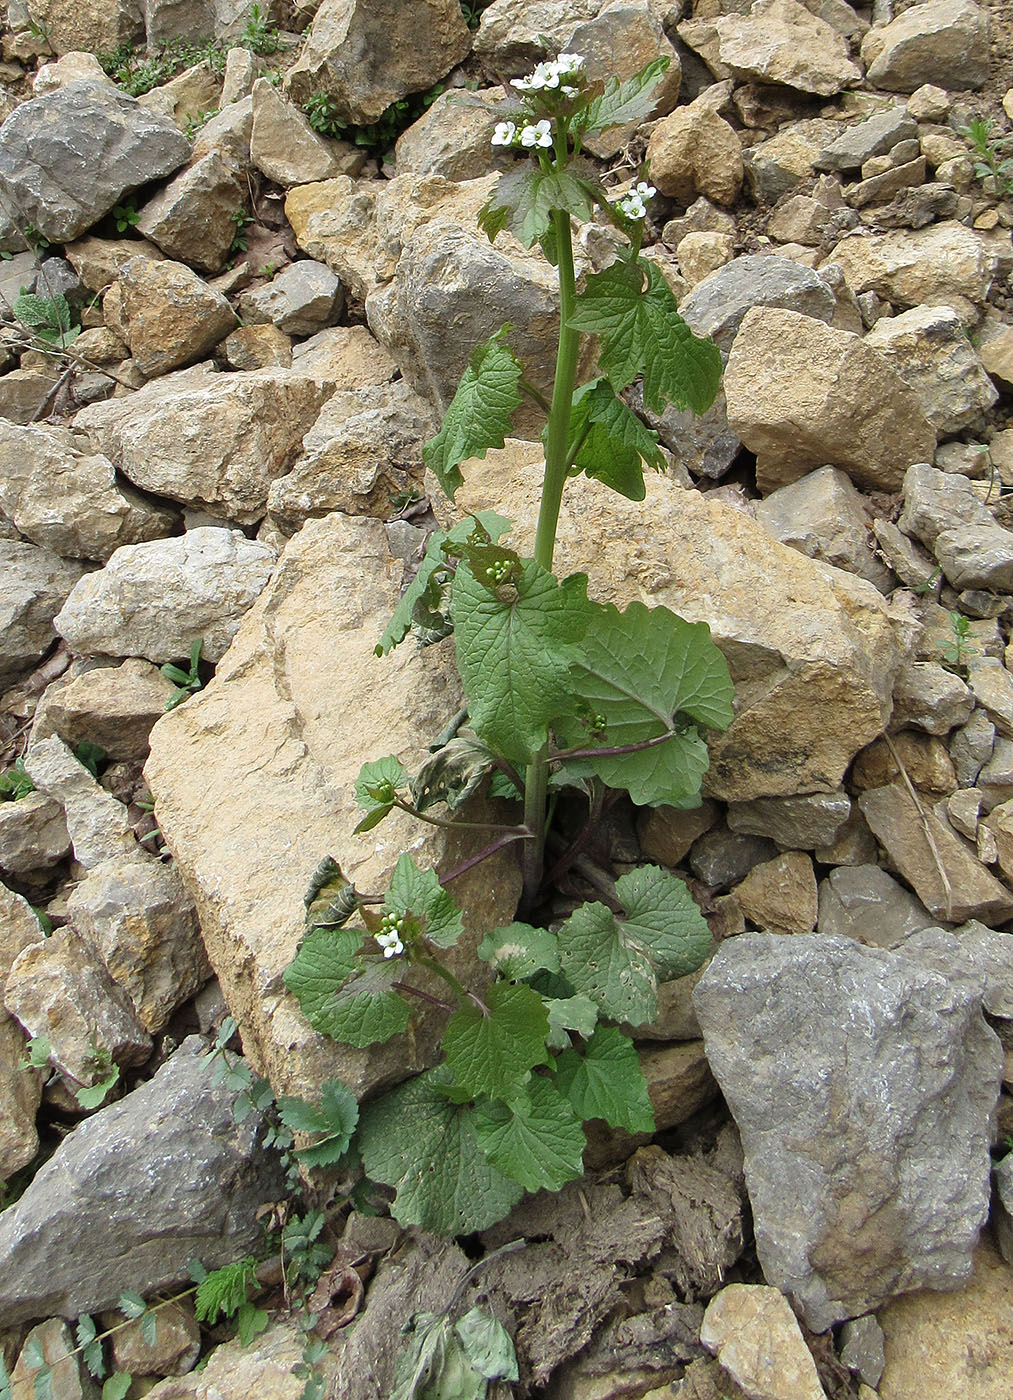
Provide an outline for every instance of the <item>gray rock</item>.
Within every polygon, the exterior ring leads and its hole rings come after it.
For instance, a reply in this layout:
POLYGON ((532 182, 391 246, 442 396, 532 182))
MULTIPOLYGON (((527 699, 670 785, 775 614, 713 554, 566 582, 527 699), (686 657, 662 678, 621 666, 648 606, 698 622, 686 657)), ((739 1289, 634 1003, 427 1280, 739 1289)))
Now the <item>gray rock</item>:
POLYGON ((985 711, 995 727, 997 733, 1007 738, 1013 737, 1013 678, 1002 662, 995 657, 972 657, 968 664, 968 683, 979 706, 985 711))
POLYGON ((139 853, 110 860, 95 867, 72 890, 65 908, 75 928, 101 958, 111 977, 129 996, 142 1027, 154 1034, 163 1029, 174 1009, 194 995, 210 976, 193 902, 186 893, 174 868, 139 853))
POLYGON ((211 1270, 259 1249, 262 1236, 255 1210, 284 1189, 276 1156, 259 1145, 261 1119, 255 1111, 239 1125, 232 1114, 233 1091, 211 1085, 212 1066, 199 1040, 190 1038, 148 1083, 83 1123, 66 1138, 20 1198, 0 1218, 0 1308, 8 1325, 44 1315, 76 1316, 114 1306, 125 1289, 148 1294, 187 1277, 187 1262, 196 1256, 211 1270))
POLYGON ((695 841, 690 852, 689 863, 694 875, 710 888, 726 888, 742 881, 757 864, 776 858, 777 848, 773 840, 766 837, 735 833, 722 826, 706 832, 695 841))
POLYGON ((32 730, 32 743, 57 733, 71 748, 84 740, 100 745, 114 762, 142 760, 148 753, 148 734, 175 691, 173 684, 153 665, 139 658, 131 658, 118 665, 92 667, 65 684, 48 688, 37 710, 32 730))
POLYGON ((927 464, 917 464, 908 469, 903 482, 904 508, 897 524, 902 531, 932 549, 941 533, 960 525, 995 528, 994 520, 966 477, 943 472, 927 464))
POLYGON ((662 415, 644 406, 642 387, 638 381, 626 392, 627 401, 658 435, 662 443, 672 451, 678 463, 695 476, 718 480, 730 469, 742 446, 737 436, 728 426, 725 398, 720 388, 710 408, 702 415, 679 411, 669 404, 662 415))
POLYGON ((974 707, 974 695, 958 676, 933 662, 912 662, 900 667, 894 689, 894 708, 892 723, 894 728, 914 727, 931 734, 944 735, 968 720, 974 707))
POLYGON ((67 830, 77 863, 88 870, 103 861, 124 855, 136 855, 136 841, 124 806, 100 785, 60 738, 52 736, 31 746, 25 757, 25 767, 39 792, 59 803, 63 808, 67 830))
POLYGON ((1013 533, 993 523, 946 528, 937 536, 933 546, 935 555, 948 581, 957 589, 983 589, 1013 594, 1013 533))
POLYGON ((238 629, 240 619, 266 585, 278 555, 266 542, 247 539, 238 531, 203 526, 171 539, 121 547, 102 570, 88 575, 76 586, 54 622, 58 631, 78 653, 144 657, 158 664, 186 657, 195 641, 203 640, 203 658, 214 663, 221 658, 238 629))
POLYGON ((15 802, 0 802, 0 869, 5 875, 24 879, 35 873, 47 871, 69 853, 70 844, 62 807, 58 802, 34 791, 15 802))
POLYGON ((896 105, 850 126, 818 156, 817 169, 841 172, 857 170, 871 157, 885 154, 901 141, 918 136, 918 125, 906 112, 904 106, 896 105))
POLYGON ((818 931, 823 934, 847 937, 862 943, 891 948, 909 933, 933 924, 934 918, 915 897, 878 865, 838 866, 819 886, 818 931))
POLYGON ((813 1331, 821 1332, 837 1321, 863 1315, 898 1293, 922 1287, 955 1288, 971 1276, 972 1250, 988 1211, 990 1117, 998 1097, 1002 1063, 1001 1045, 981 1017, 981 986, 952 985, 908 956, 834 937, 787 938, 749 933, 723 943, 693 994, 708 1057, 742 1137, 757 1249, 765 1277, 788 1295, 813 1331))
POLYGON ((1013 798, 1013 740, 996 737, 994 738, 990 756, 978 773, 977 785, 982 797, 983 810, 988 814, 997 806, 1013 798))
POLYGON ((276 275, 268 285, 243 295, 240 300, 240 310, 243 321, 252 324, 273 324, 287 334, 295 336, 310 336, 329 326, 339 317, 344 306, 344 293, 339 279, 325 264, 306 259, 291 264, 276 275))
POLYGON ((49 241, 61 244, 82 234, 131 191, 178 168, 190 156, 189 142, 171 120, 150 112, 109 83, 78 82, 18 106, 0 130, 0 187, 27 222, 32 222, 49 241))
POLYGON ((728 825, 733 832, 767 837, 785 849, 808 850, 832 844, 851 812, 851 800, 842 789, 832 793, 821 793, 780 798, 758 798, 748 802, 730 802, 727 815, 728 825))
POLYGON ((49 1036, 51 1044, 51 1063, 76 1084, 89 1087, 107 1077, 110 1065, 141 1065, 149 1058, 153 1044, 137 1017, 128 994, 114 982, 97 952, 70 927, 62 927, 41 942, 26 947, 15 960, 7 977, 3 995, 4 1008, 20 1023, 29 1037, 49 1036))
POLYGON ((481 177, 495 167, 495 153, 490 144, 490 130, 497 117, 497 108, 510 105, 500 88, 475 91, 453 89, 440 95, 417 121, 400 134, 395 147, 395 168, 400 173, 411 172, 419 176, 438 175, 448 180, 461 181, 481 177))
POLYGON ((928 926, 908 934, 895 949, 916 959, 921 966, 934 969, 953 983, 961 978, 968 987, 975 990, 983 986, 982 1005, 988 1014, 1000 1020, 1013 1020, 1013 941, 1008 934, 994 931, 978 921, 973 920, 951 931, 935 926, 928 926))
POLYGON ((169 535, 176 522, 173 514, 148 502, 130 487, 118 484, 112 463, 101 454, 83 455, 65 432, 37 426, 19 426, 0 420, 0 508, 27 540, 63 557, 105 561, 118 546, 169 535))
POLYGON ((754 197, 760 204, 772 206, 782 197, 815 172, 815 164, 821 152, 840 132, 839 123, 820 118, 791 122, 767 140, 745 149, 743 155, 745 175, 754 197))
POLYGON ((754 306, 777 307, 798 312, 830 325, 836 306, 833 293, 817 273, 789 259, 762 255, 748 255, 737 258, 698 283, 680 304, 680 313, 696 335, 712 337, 724 350, 729 348, 747 312, 754 306))
POLYGON ((65 561, 48 550, 29 543, 0 539, 0 692, 39 663, 57 638, 51 622, 84 572, 81 565, 65 561))
POLYGON ((933 590, 938 593, 940 582, 940 571, 933 558, 891 522, 883 519, 876 519, 872 524, 879 552, 884 556, 890 568, 904 586, 932 594, 933 590))
POLYGON ((993 1174, 995 1183, 993 1223, 1000 1251, 1007 1264, 1013 1265, 1013 1153, 1009 1153, 995 1165, 993 1174))
POLYGON ((847 1321, 842 1327, 839 1340, 841 1362, 868 1386, 874 1388, 878 1385, 885 1368, 885 1339, 883 1331, 873 1314, 847 1321))
POLYGON ((867 67, 867 81, 872 86, 893 91, 913 92, 924 84, 937 84, 949 90, 980 87, 987 81, 989 73, 988 19, 986 11, 970 0, 927 0, 921 4, 911 6, 885 26, 871 29, 861 44, 861 56, 867 67))
POLYGON ((963 321, 954 309, 944 306, 919 306, 897 316, 880 318, 866 336, 865 341, 891 362, 902 378, 917 391, 929 420, 941 434, 954 434, 973 423, 997 401, 998 393, 968 339, 963 321))
POLYGON ((870 513, 865 499, 844 471, 828 466, 816 469, 798 480, 776 490, 756 505, 756 518, 772 537, 812 558, 817 558, 864 578, 884 593, 888 593, 895 584, 891 570, 882 564, 870 547, 870 513))
POLYGON ((327 141, 313 129, 304 113, 291 103, 265 78, 259 78, 252 86, 253 122, 250 139, 250 156, 252 164, 267 178, 283 186, 297 185, 331 178, 341 172, 340 152, 352 148, 327 141))

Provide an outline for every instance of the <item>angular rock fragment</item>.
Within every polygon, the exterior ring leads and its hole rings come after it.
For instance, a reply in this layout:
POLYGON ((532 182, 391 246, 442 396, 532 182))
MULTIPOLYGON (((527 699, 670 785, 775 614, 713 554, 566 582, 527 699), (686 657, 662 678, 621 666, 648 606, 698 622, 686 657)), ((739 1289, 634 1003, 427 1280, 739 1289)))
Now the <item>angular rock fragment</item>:
POLYGON ((234 1091, 212 1084, 213 1065, 196 1036, 186 1041, 149 1082, 78 1126, 63 1142, 17 1202, 0 1218, 0 1307, 8 1326, 35 1317, 57 1314, 72 1318, 116 1305, 123 1291, 155 1292, 188 1277, 187 1263, 195 1257, 212 1270, 258 1249, 262 1236, 255 1211, 284 1190, 278 1155, 260 1145, 261 1119, 255 1110, 239 1124, 232 1113, 234 1091))
POLYGON ((758 1285, 732 1284, 722 1289, 709 1303, 700 1332, 701 1342, 718 1358, 722 1367, 748 1395, 762 1396, 764 1400, 826 1400, 813 1357, 806 1345, 796 1318, 787 1300, 777 1288, 758 1285))
POLYGON ((63 811, 59 803, 38 792, 33 792, 15 802, 0 802, 0 871, 7 875, 22 879, 30 878, 33 873, 47 871, 67 855, 70 847, 63 811))
POLYGON ((835 301, 832 290, 817 273, 790 260, 762 255, 745 255, 737 258, 698 283, 680 303, 680 313, 697 335, 711 337, 723 349, 730 348, 747 313, 754 307, 782 308, 828 324, 834 317, 835 301))
POLYGON ((314 130, 305 115, 291 103, 265 78, 260 78, 252 86, 253 121, 250 139, 250 157, 253 164, 265 177, 285 187, 329 179, 341 173, 340 146, 327 141, 314 130))
POLYGON ((886 947, 893 947, 908 934, 932 925, 933 917, 914 896, 878 865, 867 864, 834 868, 819 887, 819 907, 818 930, 821 934, 850 937, 862 943, 886 947))
POLYGON ((160 248, 167 257, 207 272, 219 272, 224 267, 237 232, 234 216, 245 209, 249 196, 245 175, 239 164, 216 150, 194 160, 141 208, 136 229, 160 248))
POLYGON ((974 231, 957 222, 945 221, 916 230, 903 230, 881 234, 858 232, 846 236, 830 253, 831 260, 840 264, 852 292, 875 291, 882 299, 903 307, 942 303, 959 307, 983 303, 997 274, 1000 254, 1009 256, 1009 233, 995 238, 974 231))
POLYGON ((64 560, 45 548, 14 540, 0 539, 0 691, 19 679, 43 659, 57 638, 51 622, 84 572, 81 565, 64 560))
POLYGON ((25 758, 25 766, 39 793, 61 804, 76 863, 88 869, 102 861, 122 855, 136 854, 136 843, 124 806, 102 787, 59 737, 51 736, 31 746, 25 758))
POLYGON ((756 518, 772 537, 812 558, 817 558, 864 578, 883 593, 888 593, 895 584, 892 572, 877 557, 870 543, 871 514, 866 499, 856 488, 847 474, 837 468, 828 466, 819 468, 773 492, 756 505, 756 518))
POLYGON ((149 730, 164 711, 176 687, 154 666, 141 658, 129 658, 119 665, 99 666, 86 671, 68 683, 48 690, 37 712, 32 731, 33 743, 56 733, 72 748, 84 741, 99 745, 113 761, 135 761, 147 755, 149 730))
POLYGON ((206 356, 236 325, 235 314, 224 296, 212 288, 181 262, 140 258, 129 261, 122 270, 119 286, 127 339, 138 367, 148 378, 162 375, 206 356))
POLYGON ((240 302, 241 314, 246 325, 271 323, 290 336, 308 336, 328 327, 339 317, 344 307, 344 292, 336 275, 323 264, 307 259, 292 263, 259 290, 244 294, 240 302))
POLYGON ((920 306, 894 317, 881 317, 865 338, 865 342, 887 358, 905 381, 919 393, 927 417, 941 435, 951 435, 973 423, 997 401, 998 394, 969 340, 958 313, 946 306, 920 306))
POLYGON ((895 1294, 919 1287, 954 1288, 971 1275, 973 1247, 988 1210, 990 1116, 997 1100, 1002 1059, 1001 1046, 981 1016, 982 983, 952 985, 908 956, 834 937, 787 938, 749 933, 723 943, 693 994, 710 1062, 741 1133, 758 1253, 766 1278, 790 1297, 814 1332, 870 1311, 895 1294))
POLYGON ((120 548, 103 569, 85 577, 68 598, 56 621, 58 631, 79 654, 143 656, 157 664, 187 657, 194 642, 203 641, 202 658, 213 663, 220 659, 237 631, 240 618, 264 588, 276 561, 276 551, 266 542, 246 539, 241 532, 204 526, 168 540, 120 548))
POLYGON ((827 97, 861 81, 861 71, 849 60, 847 42, 830 25, 795 0, 757 0, 748 12, 723 14, 713 21, 714 43, 701 53, 718 78, 731 74, 742 80, 784 85, 797 91, 827 97))
POLYGON ((921 4, 909 7, 884 27, 873 27, 862 42, 861 56, 867 67, 867 82, 872 86, 892 91, 913 92, 924 84, 939 84, 948 90, 981 88, 989 76, 988 13, 971 0, 926 0, 921 4))

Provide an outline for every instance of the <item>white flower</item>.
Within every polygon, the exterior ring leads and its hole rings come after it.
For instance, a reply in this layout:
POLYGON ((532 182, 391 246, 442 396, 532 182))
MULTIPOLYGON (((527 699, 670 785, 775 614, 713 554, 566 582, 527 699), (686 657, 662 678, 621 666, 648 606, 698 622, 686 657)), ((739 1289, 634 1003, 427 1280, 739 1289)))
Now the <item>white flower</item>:
POLYGON ((376 934, 375 939, 377 943, 383 950, 385 960, 400 955, 404 952, 404 945, 396 930, 390 930, 376 934))
POLYGON ((514 142, 516 134, 516 127, 514 123, 509 121, 500 121, 496 126, 490 143, 494 145, 511 146, 514 142))
POLYGON ((628 219, 643 219, 646 215, 646 207, 637 192, 632 192, 618 202, 618 208, 628 219))
POLYGON ((634 188, 632 193, 638 195, 642 200, 646 200, 654 196, 657 192, 655 188, 644 181, 640 181, 634 188))
POLYGON ((560 90, 563 96, 570 98, 577 96, 579 90, 575 87, 567 85, 562 85, 560 90))
POLYGON ((562 75, 568 75, 578 72, 583 66, 584 60, 581 55, 574 53, 562 53, 557 56, 555 63, 556 70, 562 75))
MULTIPOLYGON (((578 54, 560 54, 556 60, 539 62, 529 77, 512 80, 512 86, 521 91, 537 91, 560 88, 561 78, 577 73, 583 65, 584 59, 578 54)), ((561 90, 569 97, 576 94, 577 89, 565 87, 561 90)))
POLYGON ((527 123, 522 129, 520 135, 521 145, 526 148, 540 147, 549 149, 553 144, 553 139, 551 133, 551 124, 546 118, 533 125, 527 123))

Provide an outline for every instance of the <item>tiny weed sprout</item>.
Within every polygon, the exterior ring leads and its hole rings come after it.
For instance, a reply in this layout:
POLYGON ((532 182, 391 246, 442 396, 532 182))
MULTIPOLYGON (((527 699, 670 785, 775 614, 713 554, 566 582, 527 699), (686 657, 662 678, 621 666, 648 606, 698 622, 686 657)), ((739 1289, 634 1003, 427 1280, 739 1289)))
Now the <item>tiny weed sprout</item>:
POLYGON ((1013 133, 1001 134, 991 119, 974 118, 958 130, 969 144, 974 161, 974 172, 976 177, 992 194, 1003 196, 1013 193, 1013 139, 1013 133))
POLYGON ((199 638, 191 647, 188 672, 180 666, 170 663, 166 663, 160 667, 160 672, 178 688, 169 696, 164 707, 166 711, 176 708, 198 690, 202 688, 202 682, 199 671, 203 640, 199 638))
POLYGON ((558 272, 560 321, 551 399, 534 388, 503 327, 477 348, 424 459, 451 501, 462 483, 462 465, 502 446, 525 395, 544 413, 544 473, 532 556, 522 556, 508 543, 509 521, 488 510, 437 533, 375 650, 382 657, 412 633, 422 645, 452 636, 466 704, 414 776, 394 754, 364 763, 355 788, 364 834, 396 810, 433 825, 485 831, 488 845, 469 865, 509 846, 518 850, 524 883, 518 920, 484 935, 470 987, 447 964, 466 927, 448 887, 460 869, 442 877, 401 854, 385 897, 360 895, 330 856, 319 864, 306 895, 306 933, 284 980, 315 1030, 361 1048, 406 1032, 417 1014, 443 1019, 442 1062, 352 1113, 332 1081, 329 1102, 297 1122, 317 1135, 333 1166, 360 1164, 368 1180, 394 1188, 393 1216, 445 1235, 480 1230, 504 1216, 526 1191, 557 1190, 583 1173, 584 1123, 597 1118, 634 1134, 654 1129, 653 1111, 636 1049, 622 1027, 648 1024, 657 1013, 659 982, 694 972, 708 955, 711 933, 683 880, 649 864, 605 881, 609 893, 552 922, 551 888, 580 854, 582 843, 557 839, 545 869, 552 810, 563 788, 587 808, 586 835, 622 793, 643 806, 697 807, 708 758, 704 732, 726 728, 732 718, 733 683, 707 626, 634 600, 624 609, 592 601, 584 573, 559 578, 552 572, 560 505, 567 483, 582 473, 636 503, 646 498, 644 470, 666 467, 657 439, 621 397, 637 378, 649 409, 707 410, 718 388, 722 364, 716 346, 691 334, 657 265, 639 251, 653 187, 643 178, 624 193, 606 192, 581 148, 589 137, 648 117, 668 60, 658 59, 626 82, 588 83, 580 54, 563 53, 512 84, 516 104, 489 134, 509 163, 478 220, 491 241, 506 230, 531 249, 536 243, 558 272), (613 263, 577 285, 571 230, 596 217, 624 236, 613 263), (514 822, 469 822, 465 804, 482 786, 490 795, 514 799, 514 822), (578 386, 581 338, 598 339, 597 374, 578 386))

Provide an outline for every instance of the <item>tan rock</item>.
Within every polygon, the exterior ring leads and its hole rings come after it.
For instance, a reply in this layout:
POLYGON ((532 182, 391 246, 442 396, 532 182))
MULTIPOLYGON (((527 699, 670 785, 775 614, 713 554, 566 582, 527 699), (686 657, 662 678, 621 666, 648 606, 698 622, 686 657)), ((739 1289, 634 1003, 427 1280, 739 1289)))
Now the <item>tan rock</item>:
MULTIPOLYGON (((405 645, 380 661, 372 651, 398 599, 400 570, 391 558, 381 522, 337 514, 308 522, 289 544, 265 593, 248 615, 209 687, 155 725, 146 776, 156 800, 156 817, 196 904, 209 957, 243 1033, 246 1054, 279 1092, 310 1093, 322 1080, 337 1075, 358 1092, 389 1084, 427 1063, 435 1048, 435 1027, 424 1021, 416 1035, 357 1051, 313 1033, 280 981, 303 935, 303 895, 315 864, 330 851, 360 890, 383 890, 400 852, 409 848, 418 864, 448 869, 480 848, 474 832, 448 839, 396 813, 372 833, 351 835, 359 817, 352 786, 363 762, 395 750, 411 771, 418 767, 433 736, 443 729, 461 701, 447 643, 417 651, 405 645)), ((520 886, 512 856, 500 855, 456 880, 453 894, 466 911, 470 940, 513 917, 520 886)))
POLYGON ((1010 233, 984 235, 973 231, 956 222, 945 221, 920 229, 875 234, 861 232, 847 235, 831 252, 828 259, 841 265, 849 287, 856 294, 873 291, 884 300, 903 307, 944 303, 958 310, 983 303, 998 273, 1000 258, 1009 256, 1010 233))
POLYGON ((723 14, 712 22, 717 38, 716 55, 722 69, 740 79, 785 85, 801 92, 829 97, 861 82, 861 71, 849 60, 847 42, 827 23, 795 0, 758 0, 747 14, 723 14))
POLYGON ((969 846, 957 835, 946 818, 944 804, 931 811, 924 802, 922 812, 915 806, 906 787, 899 782, 866 791, 858 799, 860 810, 879 841, 886 849, 891 862, 933 915, 957 923, 970 918, 980 918, 984 923, 1003 922, 1013 916, 1013 896, 979 861, 969 846))
POLYGON ((390 382, 399 372, 396 362, 387 350, 376 340, 365 326, 344 326, 327 328, 292 348, 293 365, 300 370, 333 381, 338 391, 350 391, 390 382))
POLYGON ((41 65, 31 83, 33 96, 42 96, 76 81, 112 82, 93 53, 72 50, 65 52, 57 61, 41 65))
POLYGON ((39 1141, 35 1120, 41 1100, 45 1073, 24 1068, 27 1051, 27 1038, 21 1026, 4 1011, 0 1009, 0 1182, 4 1182, 32 1161, 38 1152, 39 1141))
POLYGON ((0 802, 0 870, 6 875, 22 880, 37 881, 69 853, 70 845, 62 809, 58 803, 37 792, 31 792, 15 802, 0 802))
MULTIPOLYGON (((707 620, 736 681, 736 718, 727 732, 709 737, 711 766, 704 784, 708 794, 728 800, 834 790, 856 750, 881 733, 889 713, 891 683, 899 660, 883 597, 865 581, 815 563, 773 540, 744 512, 653 476, 646 481, 646 502, 634 505, 599 484, 579 477, 570 485, 562 503, 555 564, 557 572, 588 571, 592 596, 624 606, 635 597, 650 606, 662 604, 692 621, 707 620)), ((513 536, 523 550, 531 547, 540 491, 542 457, 536 446, 509 441, 504 449, 490 451, 483 463, 464 464, 465 485, 457 492, 456 509, 462 513, 494 506, 517 524, 513 536)), ((438 512, 450 513, 433 486, 438 512)))
POLYGON ((861 53, 870 85, 892 91, 911 92, 925 84, 937 83, 949 90, 981 87, 989 76, 988 13, 971 0, 927 0, 923 4, 907 9, 886 25, 872 28, 862 42, 861 53))
POLYGON ((124 267, 134 258, 160 259, 161 253, 155 246, 141 239, 104 239, 89 234, 65 245, 64 254, 85 287, 92 292, 101 292, 118 278, 124 267))
POLYGON ((701 231, 685 235, 677 246, 677 256, 681 272, 689 284, 693 286, 730 261, 734 255, 735 239, 729 234, 701 231))
POLYGON ((116 1370, 139 1376, 180 1376, 190 1372, 200 1353, 201 1341, 200 1328, 194 1316, 192 1303, 187 1300, 183 1302, 170 1302, 158 1310, 154 1342, 146 1341, 142 1319, 136 1319, 124 1327, 122 1313, 103 1314, 103 1326, 117 1328, 110 1341, 116 1370))
POLYGON ((134 761, 147 756, 149 730, 164 711, 166 703, 176 688, 154 665, 140 658, 130 658, 118 666, 105 666, 86 671, 68 684, 47 692, 32 731, 33 743, 56 732, 72 748, 84 740, 100 745, 112 761, 134 761))
POLYGON ((835 330, 812 318, 778 308, 754 308, 745 316, 731 352, 724 379, 729 425, 757 457, 757 483, 764 494, 799 478, 812 468, 829 464, 843 468, 858 486, 868 490, 899 490, 907 466, 932 459, 937 435, 925 417, 918 396, 880 356, 868 349, 857 335, 835 330))
POLYGON ((705 1313, 700 1335, 702 1344, 715 1355, 724 1369, 752 1400, 826 1400, 813 1357, 806 1346, 797 1320, 787 1300, 778 1289, 761 1285, 732 1284, 726 1287, 711 1300, 705 1313))
POLYGON ((941 435, 949 436, 972 424, 997 401, 998 394, 968 338, 958 313, 946 306, 919 306, 893 317, 881 317, 865 337, 865 342, 887 358, 900 375, 919 395, 927 418, 941 435))
MULTIPOLYGON (((185 1376, 170 1376, 146 1393, 155 1400, 245 1400, 254 1395, 260 1400, 301 1400, 306 1380, 295 1372, 301 1363, 306 1344, 298 1327, 286 1321, 278 1321, 244 1347, 236 1339, 211 1349, 206 1366, 185 1376)), ((330 1354, 319 1363, 327 1380, 334 1382, 335 1354, 330 1354)))
POLYGON ((265 177, 284 187, 331 179, 341 172, 339 158, 329 143, 313 129, 304 114, 284 97, 267 79, 261 78, 253 85, 253 121, 250 144, 251 161, 265 177))
POLYGON ((818 910, 817 885, 811 859, 804 851, 788 851, 773 860, 756 865, 746 878, 733 891, 746 918, 762 931, 802 934, 811 932, 816 926, 818 910))
POLYGON ((964 1394, 977 1400, 1005 1400, 1013 1386, 1013 1278, 986 1233, 976 1253, 974 1278, 959 1292, 922 1291, 894 1299, 877 1312, 885 1336, 886 1367, 877 1391, 881 1400, 952 1400, 964 1394))
POLYGON ((700 194, 720 205, 729 205, 735 202, 742 184, 743 170, 741 145, 732 127, 706 105, 696 102, 689 106, 679 108, 655 126, 648 144, 647 157, 652 181, 661 193, 687 206, 700 194))
POLYGON ((303 103, 314 91, 325 91, 334 97, 343 116, 357 125, 375 121, 389 105, 408 94, 431 87, 467 55, 473 41, 457 0, 422 0, 422 4, 406 6, 399 0, 323 0, 316 13, 296 64, 290 69, 286 85, 296 103, 303 103))
POLYGON ((150 110, 168 115, 186 134, 188 123, 218 109, 221 104, 221 83, 209 64, 199 63, 185 69, 174 77, 138 98, 139 103, 150 110))
POLYGON ((126 326, 126 337, 138 368, 149 378, 189 364, 206 356, 236 325, 235 315, 225 298, 209 286, 182 262, 141 259, 132 260, 123 269, 120 280, 126 326))
POLYGON ((142 207, 136 227, 139 232, 158 246, 166 257, 212 273, 221 271, 229 255, 237 230, 234 214, 244 210, 250 195, 242 167, 216 150, 193 161, 142 207))
POLYGON ((1008 389, 1013 387, 1013 326, 1002 322, 997 323, 986 320, 979 349, 982 364, 989 375, 1008 389))
POLYGON ((252 370, 276 366, 287 368, 292 364, 292 339, 273 324, 260 325, 242 325, 227 336, 222 346, 222 351, 228 363, 236 370, 252 370))
MULTIPOLYGON (((672 1044, 647 1042, 638 1046, 641 1068, 646 1079, 657 1131, 673 1128, 686 1121, 717 1096, 719 1091, 708 1064, 702 1039, 672 1044)), ((636 1147, 650 1142, 652 1136, 647 1133, 635 1135, 601 1125, 590 1130, 584 1160, 587 1170, 598 1170, 625 1160, 636 1147)))
POLYGON ((465 181, 484 176, 496 167, 495 151, 489 143, 498 108, 510 105, 501 88, 490 88, 472 92, 455 88, 440 94, 421 116, 399 136, 395 146, 394 167, 399 174, 411 173, 417 177, 436 175, 450 181, 465 181))
POLYGON ((42 1375, 47 1371, 48 1388, 53 1400, 92 1400, 98 1389, 84 1366, 75 1347, 70 1325, 61 1318, 52 1318, 31 1329, 26 1338, 17 1361, 10 1374, 10 1384, 13 1391, 31 1394, 41 1386, 42 1375))
POLYGON ((112 51, 124 43, 130 44, 144 37, 143 6, 124 0, 108 5, 97 0, 32 0, 30 11, 32 20, 41 28, 52 51, 61 55, 77 51, 86 51, 93 54, 112 51))
POLYGON ((640 813, 638 821, 638 835, 644 856, 650 861, 673 868, 679 865, 696 839, 716 823, 719 816, 719 810, 716 803, 704 800, 696 809, 684 810, 663 806, 646 809, 640 813))

